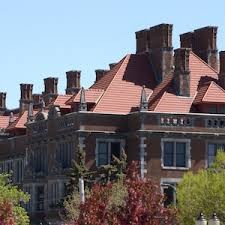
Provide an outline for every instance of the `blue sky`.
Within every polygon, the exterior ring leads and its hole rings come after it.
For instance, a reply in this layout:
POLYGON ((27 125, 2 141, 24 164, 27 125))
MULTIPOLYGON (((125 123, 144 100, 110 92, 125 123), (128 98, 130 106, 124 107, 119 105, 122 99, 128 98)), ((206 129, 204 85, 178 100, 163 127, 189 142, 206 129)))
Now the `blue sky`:
POLYGON ((81 81, 83 86, 87 88, 95 81, 95 75, 94 70, 108 68, 108 64, 120 60, 126 53, 135 53, 135 31, 137 31, 161 23, 170 23, 174 24, 173 36, 173 44, 174 48, 179 47, 179 34, 198 28, 209 25, 215 25, 219 27, 218 34, 218 50, 225 50, 225 25, 224 21, 225 5, 225 1, 219 0, 210 1, 208 0, 191 0, 187 1, 177 0, 163 1, 141 0, 137 1, 127 0, 84 0, 80 1, 76 0, 40 0, 36 1, 27 0, 13 1, 1 1, 0 6, 0 29, 1 33, 0 44, 0 91, 7 91, 7 104, 8 108, 17 107, 20 96, 19 83, 34 83, 34 93, 41 93, 44 88, 43 79, 49 76, 55 76, 59 78, 59 92, 64 93, 66 82, 65 72, 74 69, 82 70, 82 76, 81 81))

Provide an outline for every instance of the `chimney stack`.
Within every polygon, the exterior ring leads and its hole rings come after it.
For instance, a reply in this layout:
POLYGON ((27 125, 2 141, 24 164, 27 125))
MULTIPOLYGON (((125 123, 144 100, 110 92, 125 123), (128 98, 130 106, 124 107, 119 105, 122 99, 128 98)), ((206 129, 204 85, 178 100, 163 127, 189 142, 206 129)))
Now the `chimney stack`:
POLYGON ((58 83, 58 78, 52 77, 47 77, 49 78, 45 78, 44 81, 45 89, 44 94, 46 94, 57 95, 58 93, 57 87, 58 83))
POLYGON ((220 51, 219 54, 220 64, 219 79, 219 80, 221 87, 223 87, 224 90, 225 88, 225 51, 220 51))
POLYGON ((118 63, 110 63, 109 66, 110 70, 118 63))
POLYGON ((174 84, 178 95, 183 96, 190 97, 190 77, 189 62, 189 58, 191 49, 189 48, 179 48, 174 51, 175 53, 174 58, 175 56, 175 61, 174 80, 174 84))
POLYGON ((33 101, 32 91, 33 93, 33 84, 20 84, 21 97, 20 98, 20 114, 22 114, 25 110, 29 110, 28 109, 29 104, 33 101))
POLYGON ((136 53, 138 54, 148 52, 149 48, 150 35, 150 31, 149 29, 145 29, 143 30, 138 31, 135 33, 136 37, 136 53))
POLYGON ((0 111, 4 111, 6 108, 6 92, 0 92, 0 111))
POLYGON ((173 25, 169 24, 161 24, 147 29, 136 32, 136 42, 137 46, 136 53, 138 54, 142 54, 147 52, 149 56, 149 59, 153 68, 157 82, 160 83, 173 69, 173 56, 172 35, 173 25))
POLYGON ((96 79, 95 82, 96 82, 102 78, 109 70, 108 70, 99 69, 95 70, 96 75, 96 79))
POLYGON ((33 101, 34 105, 39 104, 41 103, 42 95, 40 94, 33 94, 33 101))
POLYGON ((208 26, 198 29, 194 30, 194 32, 190 32, 180 35, 180 39, 181 47, 186 48, 192 48, 192 51, 208 64, 217 71, 218 71, 218 60, 217 39, 217 27, 213 26, 208 26))
POLYGON ((66 94, 74 94, 79 92, 80 88, 80 83, 81 71, 77 70, 73 70, 66 72, 67 82, 66 94))

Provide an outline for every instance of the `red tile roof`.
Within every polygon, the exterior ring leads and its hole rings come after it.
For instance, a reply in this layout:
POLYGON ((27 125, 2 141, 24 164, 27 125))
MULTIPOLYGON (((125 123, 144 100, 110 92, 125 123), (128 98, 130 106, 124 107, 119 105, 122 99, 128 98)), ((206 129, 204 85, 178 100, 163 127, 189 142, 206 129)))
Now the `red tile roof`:
POLYGON ((51 104, 58 106, 61 108, 66 108, 64 109, 71 108, 71 106, 65 103, 74 95, 58 95, 57 97, 51 104))
MULTIPOLYGON (((204 88, 205 84, 202 86, 201 82, 204 77, 207 80, 215 80, 219 77, 214 69, 213 69, 207 64, 192 52, 191 52, 189 60, 190 78, 190 97, 186 97, 178 96, 176 94, 172 88, 172 76, 168 76, 162 84, 155 88, 153 94, 150 99, 150 104, 149 109, 158 112, 175 112, 186 113, 190 112, 193 101, 197 95, 199 99, 203 91, 204 93, 204 88), (154 95, 156 100, 153 102, 154 95), (199 90, 200 92, 198 96, 199 90)), ((215 95, 216 91, 214 94, 215 95)))
POLYGON ((108 86, 106 90, 100 100, 95 107, 93 111, 96 112, 119 113, 129 113, 134 108, 139 107, 142 87, 144 84, 146 87, 145 89, 148 96, 153 92, 152 90, 156 83, 154 77, 147 55, 135 55, 131 54, 133 55, 128 55, 114 67, 113 67, 112 71, 105 75, 105 76, 90 88, 104 88, 108 86), (111 83, 106 85, 102 81, 109 73, 110 76, 111 83))
POLYGON ((154 111, 159 112, 173 112, 184 113, 188 113, 192 104, 193 99, 189 97, 187 97, 177 96, 177 95, 166 92, 165 91, 162 97, 159 101, 159 102, 154 111))
MULTIPOLYGON (((6 130, 21 129, 26 129, 26 126, 25 125, 27 122, 28 111, 25 111, 20 117, 16 118, 16 120, 9 125, 6 129, 6 130)), ((34 113, 33 111, 34 116, 39 112, 35 110, 34 113)))
POLYGON ((0 129, 4 129, 8 127, 9 123, 9 116, 0 116, 0 129))
POLYGON ((225 103, 225 90, 223 89, 213 81, 212 80, 209 84, 204 86, 200 88, 196 97, 194 103, 202 103, 206 102, 211 103, 225 103))
POLYGON ((190 62, 189 67, 191 72, 190 75, 190 93, 191 97, 194 97, 198 88, 199 82, 201 78, 202 77, 207 76, 216 79, 218 79, 218 75, 216 71, 201 59, 196 55, 192 52, 191 52, 189 60, 190 62))
MULTIPOLYGON (((104 90, 102 89, 86 89, 85 92, 85 99, 87 103, 94 103, 96 104, 99 100, 103 94, 104 92, 104 90)), ((79 91, 79 92, 70 98, 66 103, 67 104, 79 103, 80 101, 80 95, 81 91, 79 91)))

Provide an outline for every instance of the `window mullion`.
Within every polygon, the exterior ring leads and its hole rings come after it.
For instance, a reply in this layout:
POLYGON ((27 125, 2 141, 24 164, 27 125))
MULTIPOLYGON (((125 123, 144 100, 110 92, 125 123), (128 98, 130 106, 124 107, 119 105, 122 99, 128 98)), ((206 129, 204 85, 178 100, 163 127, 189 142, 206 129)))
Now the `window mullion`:
POLYGON ((176 142, 174 142, 174 163, 173 164, 175 168, 176 166, 176 142))
POLYGON ((108 147, 107 151, 108 157, 108 164, 110 164, 111 158, 111 142, 108 142, 108 147))

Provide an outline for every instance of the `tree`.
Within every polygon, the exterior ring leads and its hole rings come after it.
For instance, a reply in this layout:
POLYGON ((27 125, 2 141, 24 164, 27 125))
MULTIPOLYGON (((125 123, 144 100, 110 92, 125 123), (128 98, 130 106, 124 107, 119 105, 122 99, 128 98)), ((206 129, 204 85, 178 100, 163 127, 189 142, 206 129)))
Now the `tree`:
POLYGON ((175 210, 163 207, 164 196, 161 194, 159 186, 149 179, 141 179, 138 172, 139 171, 136 163, 132 163, 132 164, 127 171, 127 175, 124 179, 114 182, 109 182, 105 185, 101 184, 96 184, 92 189, 89 196, 86 199, 85 203, 81 203, 79 207, 80 213, 77 219, 72 223, 75 225, 129 225, 127 224, 137 225, 141 224, 146 225, 157 225, 163 223, 168 225, 174 223, 175 214, 175 210))
POLYGON ((72 164, 71 172, 69 176, 70 176, 70 178, 69 182, 67 186, 67 195, 72 195, 73 193, 78 191, 79 178, 86 176, 88 170, 85 163, 85 151, 84 151, 80 148, 78 148, 77 155, 77 159, 75 162, 73 159, 72 164))
POLYGON ((20 190, 15 186, 12 185, 9 181, 9 176, 7 175, 0 174, 0 225, 28 225, 29 223, 29 218, 24 208, 20 205, 22 202, 25 203, 29 200, 29 195, 26 194, 20 190))
POLYGON ((215 211, 222 224, 225 224, 225 191, 224 187, 225 179, 225 152, 219 151, 213 164, 210 168, 205 170, 201 170, 195 174, 191 172, 186 173, 181 181, 178 185, 177 191, 178 207, 178 217, 180 224, 194 224, 196 219, 200 212, 203 212, 206 217, 210 218, 215 211))
POLYGON ((86 168, 85 163, 85 152, 79 149, 78 152, 77 162, 73 161, 73 165, 70 176, 70 180, 68 186, 68 193, 66 198, 63 204, 63 208, 60 213, 61 219, 68 221, 75 220, 79 215, 80 211, 79 207, 80 203, 80 196, 78 186, 80 176, 83 177, 85 181, 85 196, 88 197, 91 188, 93 184, 97 183, 106 184, 112 181, 120 181, 116 184, 114 186, 113 190, 115 190, 114 196, 117 203, 120 201, 118 195, 124 189, 121 183, 123 177, 126 169, 126 161, 127 157, 124 150, 122 151, 120 160, 113 155, 113 162, 109 165, 105 165, 100 167, 95 171, 90 171, 86 168))

